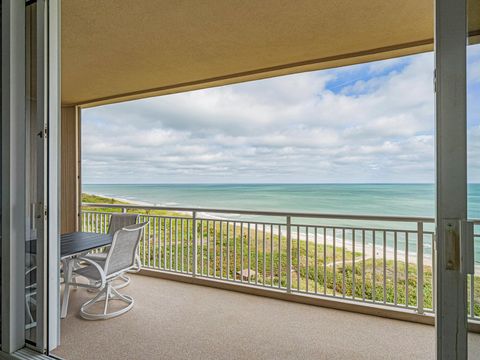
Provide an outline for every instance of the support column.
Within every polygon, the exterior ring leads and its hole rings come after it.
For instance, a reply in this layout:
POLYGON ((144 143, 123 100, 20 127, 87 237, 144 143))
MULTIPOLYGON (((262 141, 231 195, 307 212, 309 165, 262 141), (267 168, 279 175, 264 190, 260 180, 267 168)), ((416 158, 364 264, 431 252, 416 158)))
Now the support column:
POLYGON ((467 359, 467 317, 466 276, 462 271, 460 252, 462 248, 460 236, 461 221, 467 218, 467 161, 466 136, 466 0, 435 0, 435 54, 436 88, 436 247, 436 344, 436 359, 467 359))
POLYGON ((80 109, 75 106, 62 107, 61 116, 61 234, 79 230, 79 206, 80 202, 79 195, 80 167, 80 160, 79 113, 80 109))

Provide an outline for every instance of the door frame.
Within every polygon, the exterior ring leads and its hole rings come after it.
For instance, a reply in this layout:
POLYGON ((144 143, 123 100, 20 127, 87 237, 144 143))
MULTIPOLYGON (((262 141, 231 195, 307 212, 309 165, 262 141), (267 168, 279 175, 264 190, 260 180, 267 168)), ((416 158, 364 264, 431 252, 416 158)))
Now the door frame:
POLYGON ((26 206, 26 197, 25 193, 26 181, 25 149, 26 145, 25 86, 25 3, 21 1, 9 0, 2 0, 2 132, 2 187, 2 268, 1 301, 2 321, 1 350, 8 353, 14 352, 25 345, 25 274, 26 206))
POLYGON ((468 330, 467 307, 467 273, 472 272, 473 262, 472 250, 473 236, 466 231, 467 227, 467 124, 466 101, 466 61, 467 39, 467 0, 435 0, 434 46, 435 50, 435 126, 436 188, 436 299, 435 303, 436 335, 436 359, 467 359, 468 354, 467 341, 468 330))
POLYGON ((31 217, 27 200, 28 183, 26 166, 28 143, 26 108, 26 32, 26 7, 36 2, 37 10, 37 95, 39 108, 37 114, 37 121, 45 124, 45 148, 44 176, 41 180, 43 191, 42 217, 45 224, 43 234, 45 241, 37 250, 37 343, 35 348, 42 352, 48 352, 59 344, 59 225, 59 207, 60 75, 60 0, 39 0, 26 2, 18 0, 2 0, 2 83, 2 139, 1 152, 2 164, 1 169, 2 191, 2 265, 1 284, 2 304, 1 347, 2 353, 13 353, 26 345, 25 336, 25 246, 29 231, 27 218, 31 217))

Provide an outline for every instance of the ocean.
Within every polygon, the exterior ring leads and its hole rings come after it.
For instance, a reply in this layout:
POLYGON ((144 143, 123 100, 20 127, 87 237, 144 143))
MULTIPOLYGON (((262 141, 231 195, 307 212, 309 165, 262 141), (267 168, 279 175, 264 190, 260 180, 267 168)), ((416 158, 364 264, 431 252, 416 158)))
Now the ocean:
MULTIPOLYGON (((433 184, 83 184, 81 191, 92 194, 161 206, 211 208, 242 210, 255 210, 297 212, 309 212, 335 214, 425 217, 433 217, 435 212, 435 193, 433 184)), ((468 215, 470 219, 480 218, 480 184, 470 184, 468 188, 468 215)), ((344 226, 360 224, 349 220, 332 220, 327 224, 344 226)), ((370 223, 369 226, 392 228, 399 226, 405 228, 404 224, 370 223)), ((227 217, 243 220, 253 218, 246 216, 228 216, 227 217)), ((480 242, 476 247, 476 259, 480 259, 480 242)), ((433 226, 429 224, 426 230, 433 230, 433 226)), ((275 219, 262 217, 267 222, 275 219)), ((316 224, 318 220, 309 223, 316 224)))

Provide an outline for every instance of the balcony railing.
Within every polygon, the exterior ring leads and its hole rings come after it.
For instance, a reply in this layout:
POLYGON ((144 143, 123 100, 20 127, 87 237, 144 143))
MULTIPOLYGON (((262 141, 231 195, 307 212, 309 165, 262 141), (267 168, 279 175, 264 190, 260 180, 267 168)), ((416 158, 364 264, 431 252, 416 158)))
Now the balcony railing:
MULTIPOLYGON (((385 306, 423 314, 433 314, 434 305, 434 219, 414 217, 369 216, 213 209, 101 204, 83 204, 84 209, 81 214, 81 227, 82 231, 107 232, 110 212, 135 212, 140 214, 142 221, 149 221, 139 248, 143 267, 192 276, 219 280, 240 285, 249 285, 291 293, 296 293, 385 306)), ((469 317, 476 320, 480 318, 480 290, 478 285, 479 277, 470 276, 468 280, 468 305, 469 317)), ((475 241, 480 237, 480 233, 475 233, 475 241)))

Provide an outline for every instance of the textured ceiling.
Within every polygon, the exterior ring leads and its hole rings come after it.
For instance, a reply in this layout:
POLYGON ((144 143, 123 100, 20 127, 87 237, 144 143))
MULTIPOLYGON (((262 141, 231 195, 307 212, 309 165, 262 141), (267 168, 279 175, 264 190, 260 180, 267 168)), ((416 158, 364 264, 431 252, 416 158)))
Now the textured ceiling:
MULTIPOLYGON (((260 0, 256 1, 218 0, 121 0, 62 0, 62 103, 67 104, 98 104, 236 82, 301 71, 328 68, 431 50, 433 34, 433 0, 350 0, 338 1, 316 0, 260 0)), ((471 22, 470 31, 478 30, 480 21, 479 1, 475 0, 475 9, 469 11, 477 17, 471 22)))

